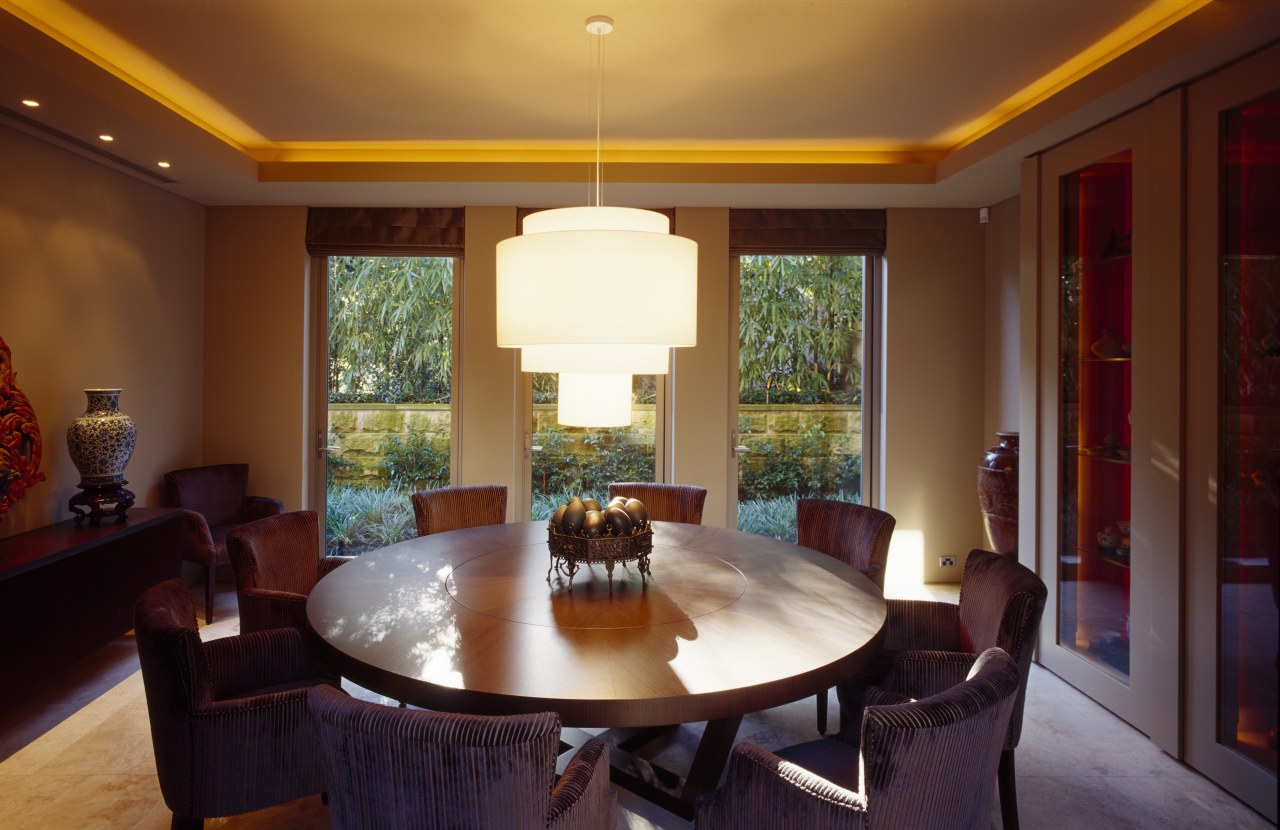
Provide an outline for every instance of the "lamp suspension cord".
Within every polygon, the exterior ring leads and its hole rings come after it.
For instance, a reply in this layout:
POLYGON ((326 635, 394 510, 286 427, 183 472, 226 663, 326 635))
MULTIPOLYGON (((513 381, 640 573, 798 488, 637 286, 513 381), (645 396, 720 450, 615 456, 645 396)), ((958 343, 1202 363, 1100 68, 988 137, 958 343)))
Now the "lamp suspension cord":
POLYGON ((596 42, 594 75, 595 79, 595 105, 596 125, 595 148, 595 206, 600 207, 602 203, 602 145, 601 134, 603 91, 603 49, 604 33, 596 33, 592 35, 596 42))

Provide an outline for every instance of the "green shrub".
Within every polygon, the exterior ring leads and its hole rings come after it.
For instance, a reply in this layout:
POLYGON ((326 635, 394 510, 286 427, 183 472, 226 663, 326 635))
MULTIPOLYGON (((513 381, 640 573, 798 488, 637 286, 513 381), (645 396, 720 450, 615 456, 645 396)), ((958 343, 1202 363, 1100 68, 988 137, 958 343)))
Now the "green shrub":
POLYGON ((447 485, 450 480, 450 454, 447 443, 443 447, 437 446, 434 437, 419 427, 410 427, 404 440, 397 434, 390 434, 381 442, 379 453, 382 457, 379 468, 393 487, 409 490, 428 489, 447 485))
POLYGON ((739 503, 737 521, 739 530, 746 532, 793 542, 796 540, 795 497, 778 497, 753 499, 739 503))
POLYGON ((600 500, 607 492, 608 484, 615 481, 652 481, 654 476, 654 450, 651 444, 631 442, 627 428, 595 430, 571 428, 552 428, 534 434, 534 444, 543 448, 533 456, 534 492, 593 496, 600 500))
MULTIPOLYGON (((796 503, 799 497, 795 495, 753 499, 739 503, 737 517, 738 529, 745 532, 795 542, 797 538, 796 517, 796 503)), ((841 501, 860 503, 861 499, 856 492, 840 491, 826 494, 821 497, 841 501)))
POLYGON ((327 490, 327 508, 325 517, 326 549, 332 555, 355 555, 414 537, 416 528, 408 490, 389 486, 371 486, 360 484, 331 483, 327 490))
MULTIPOLYGON (((810 421, 795 435, 752 444, 750 452, 740 458, 739 490, 738 497, 739 502, 790 495, 819 496, 844 490, 861 492, 861 453, 839 453, 834 450, 834 437, 824 432, 819 421, 810 421)), ((745 419, 741 421, 740 434, 745 437, 751 434, 745 419)))

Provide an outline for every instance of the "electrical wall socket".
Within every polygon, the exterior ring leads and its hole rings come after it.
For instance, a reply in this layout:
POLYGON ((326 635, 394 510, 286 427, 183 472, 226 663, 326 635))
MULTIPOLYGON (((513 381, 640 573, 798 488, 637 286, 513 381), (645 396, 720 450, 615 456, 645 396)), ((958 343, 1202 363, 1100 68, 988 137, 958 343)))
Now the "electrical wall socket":
POLYGON ((956 563, 956 560, 954 556, 939 556, 939 567, 946 568, 955 567, 956 563))

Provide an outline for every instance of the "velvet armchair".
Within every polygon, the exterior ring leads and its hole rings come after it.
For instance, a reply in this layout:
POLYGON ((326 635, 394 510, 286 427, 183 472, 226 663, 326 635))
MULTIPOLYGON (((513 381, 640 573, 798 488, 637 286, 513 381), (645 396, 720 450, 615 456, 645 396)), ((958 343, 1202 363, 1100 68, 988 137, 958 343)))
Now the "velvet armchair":
POLYGON ((849 830, 853 828, 900 828, 904 830, 989 830, 996 771, 1019 683, 1017 665, 999 649, 989 649, 973 662, 966 680, 934 696, 917 701, 875 688, 867 688, 859 729, 773 753, 748 742, 734 747, 724 787, 698 800, 697 830, 849 830))
POLYGON ((1000 759, 998 774, 1002 820, 1005 830, 1014 830, 1018 826, 1014 753, 1020 738, 1028 675, 1048 592, 1041 578, 1012 557, 977 549, 969 553, 962 575, 958 604, 918 600, 887 599, 886 637, 875 665, 857 678, 837 687, 848 719, 857 719, 857 703, 866 685, 875 685, 887 691, 914 698, 926 697, 961 682, 981 651, 997 646, 1006 652, 1018 668, 1019 684, 1000 759))
POLYGON ((418 536, 422 536, 470 527, 505 523, 506 511, 507 489, 504 485, 469 485, 446 487, 415 492, 411 496, 418 536))
MULTIPOLYGON (((889 513, 867 506, 834 500, 803 498, 796 503, 797 544, 831 555, 866 575, 883 591, 889 548, 896 521, 889 513)), ((817 727, 821 734, 827 731, 828 691, 818 693, 817 727)))
POLYGON ((236 815, 323 791, 323 775, 315 750, 315 737, 306 706, 307 688, 330 682, 323 669, 309 659, 300 633, 290 628, 201 641, 189 590, 180 579, 157 583, 142 594, 135 608, 135 629, 159 783, 166 805, 173 811, 173 828, 201 828, 204 818, 236 815))
POLYGON ((698 486, 642 482, 616 482, 608 484, 609 499, 619 496, 639 499, 645 506, 649 520, 701 524, 707 489, 698 486))
POLYGON ((328 783, 330 819, 333 828, 396 828, 400 830, 445 830, 452 827, 479 830, 609 830, 617 825, 616 793, 609 781, 609 745, 597 738, 589 739, 569 762, 559 780, 554 776, 560 736, 560 717, 554 713, 501 716, 479 716, 391 707, 350 698, 335 690, 317 686, 308 696, 328 783))
POLYGON ((239 527, 227 536, 227 546, 235 577, 242 633, 288 627, 303 631, 306 627, 305 607, 308 595, 321 578, 355 557, 321 556, 318 515, 315 511, 298 511, 265 518, 239 527))
POLYGON ((188 543, 184 546, 183 559, 204 567, 206 578, 205 614, 207 624, 213 622, 213 606, 217 566, 229 562, 225 538, 238 526, 268 516, 283 513, 284 505, 280 499, 248 496, 248 464, 220 464, 170 471, 164 475, 164 488, 168 505, 185 509, 188 543))

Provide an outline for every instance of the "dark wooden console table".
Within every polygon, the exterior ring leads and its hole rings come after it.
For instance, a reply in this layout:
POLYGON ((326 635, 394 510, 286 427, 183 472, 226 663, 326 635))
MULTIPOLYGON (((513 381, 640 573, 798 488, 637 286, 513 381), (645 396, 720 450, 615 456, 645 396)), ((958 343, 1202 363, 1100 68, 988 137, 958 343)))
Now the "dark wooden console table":
POLYGON ((180 575, 183 510, 168 508, 131 508, 124 523, 82 527, 69 520, 0 540, 0 669, 6 680, 0 684, 0 701, 11 700, 50 673, 91 652, 131 629, 133 608, 140 593, 154 583, 180 575))

